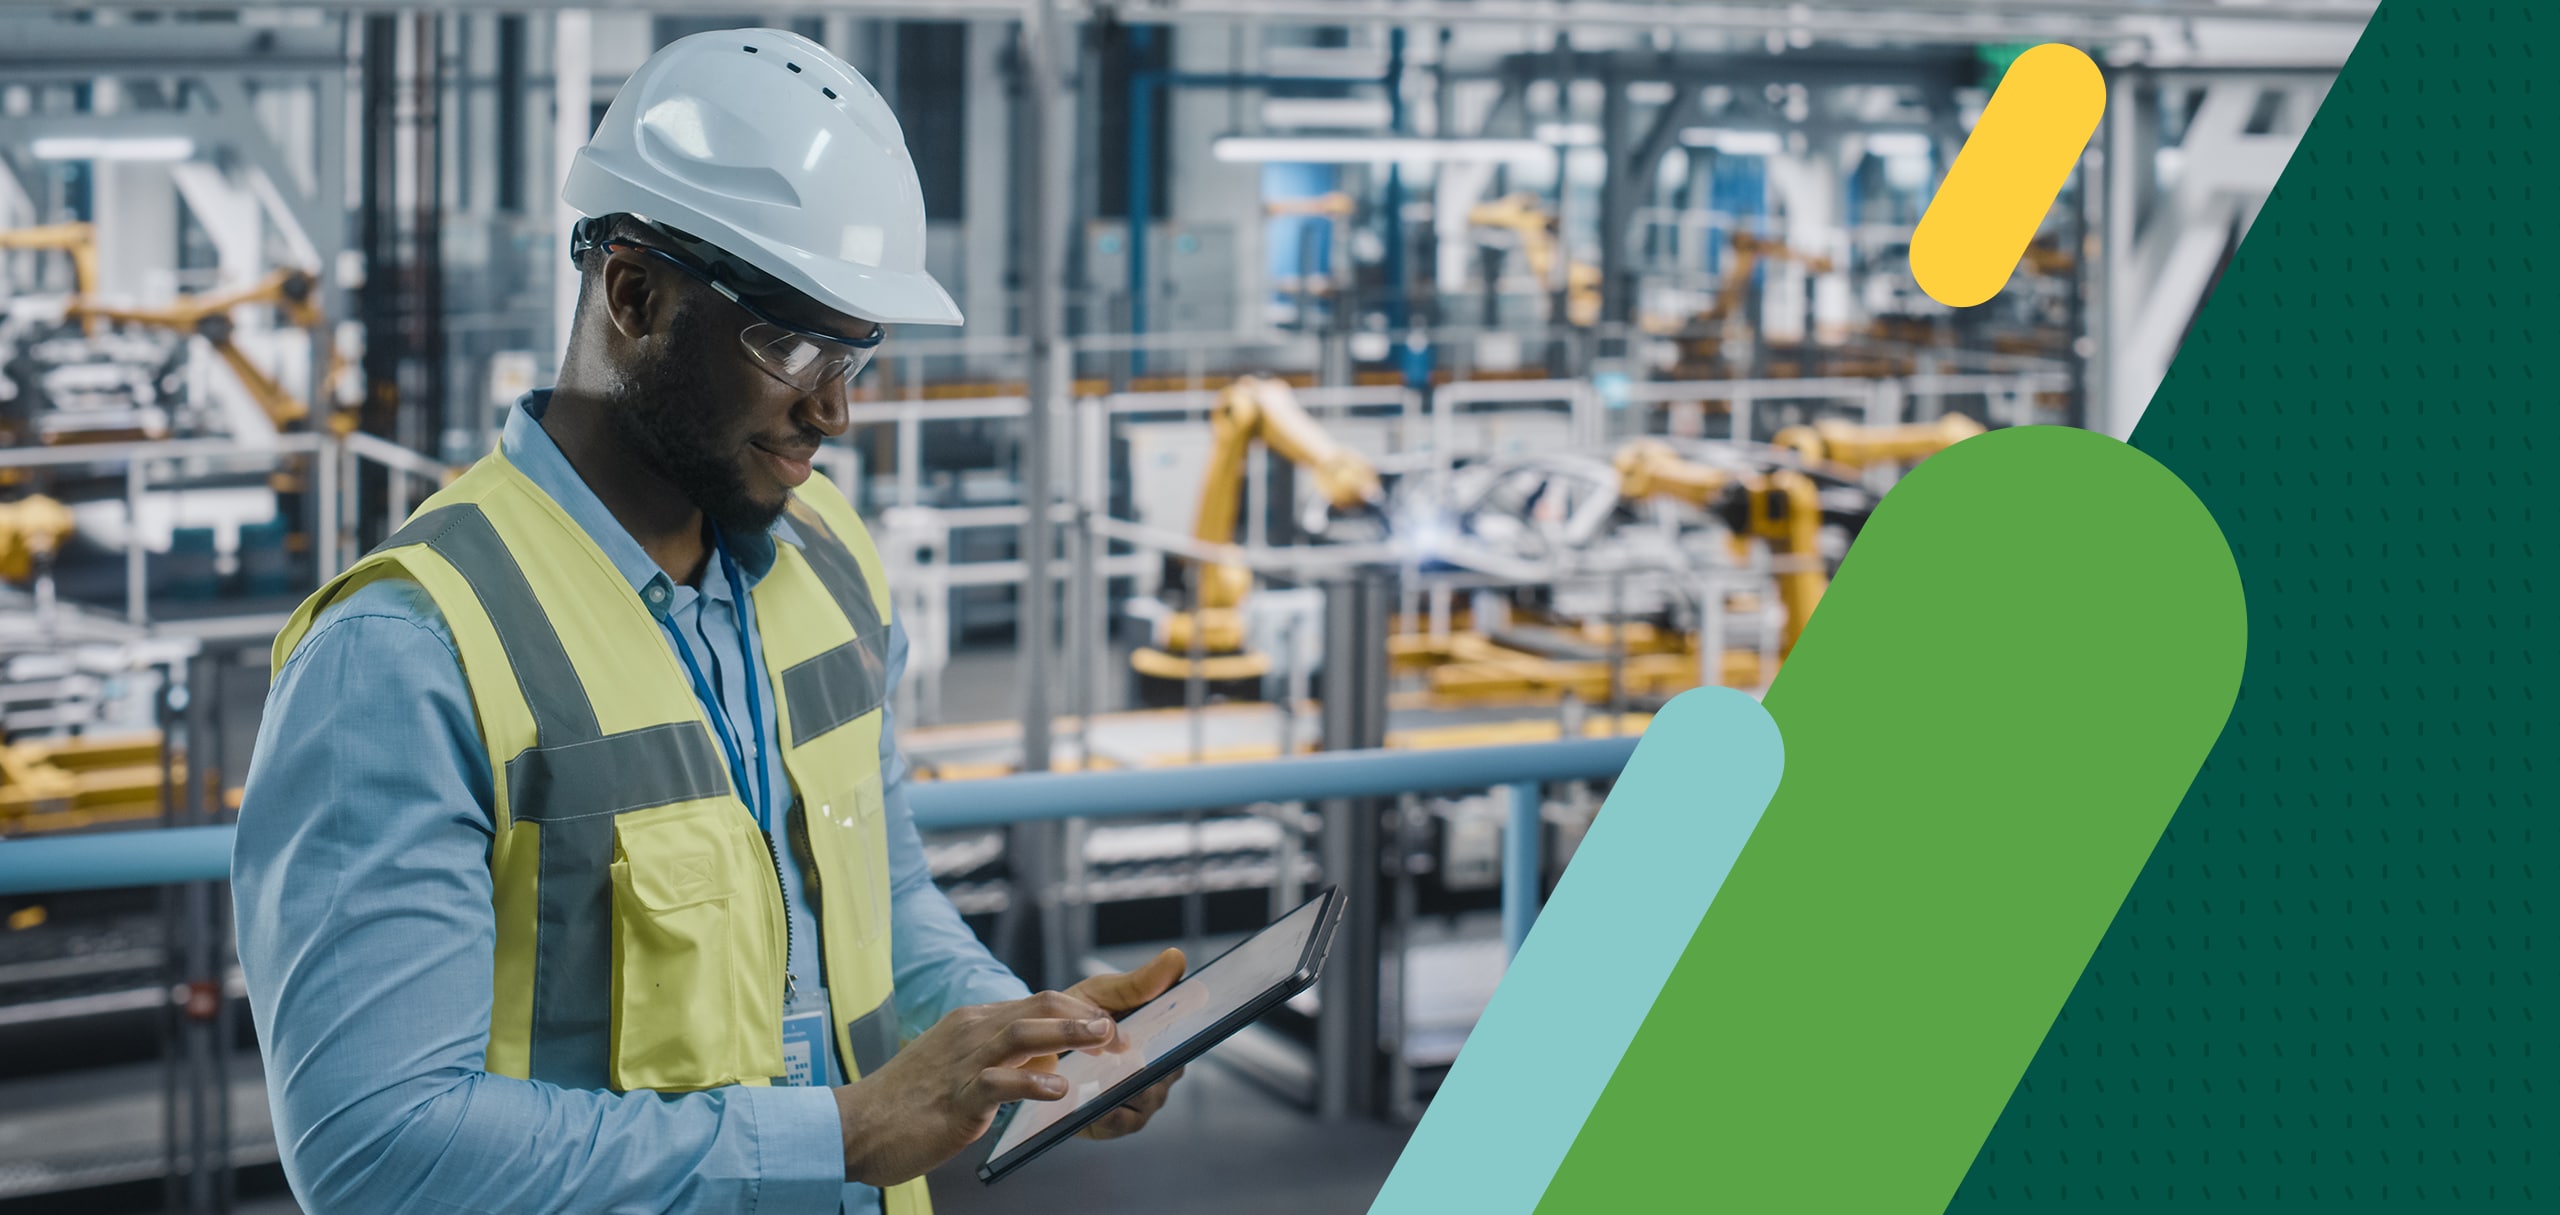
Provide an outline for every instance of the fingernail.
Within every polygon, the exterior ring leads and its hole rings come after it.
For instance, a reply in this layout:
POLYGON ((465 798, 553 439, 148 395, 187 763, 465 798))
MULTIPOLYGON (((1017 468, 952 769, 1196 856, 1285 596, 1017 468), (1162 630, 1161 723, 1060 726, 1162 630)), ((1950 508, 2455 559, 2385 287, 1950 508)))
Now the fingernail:
POLYGON ((1062 1078, 1054 1076, 1045 1076, 1040 1080, 1040 1085, 1043 1091, 1053 1094, 1063 1094, 1066 1086, 1062 1078))
POLYGON ((1114 1024, 1109 1018, 1098 1018, 1086 1022, 1086 1027, 1089 1032, 1096 1035, 1106 1035, 1114 1024))

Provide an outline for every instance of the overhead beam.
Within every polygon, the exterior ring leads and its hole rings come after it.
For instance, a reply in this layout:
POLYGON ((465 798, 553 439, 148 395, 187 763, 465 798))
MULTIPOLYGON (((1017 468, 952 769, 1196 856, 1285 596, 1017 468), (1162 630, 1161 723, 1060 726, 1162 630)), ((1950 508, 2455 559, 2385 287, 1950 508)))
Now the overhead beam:
POLYGON ((11 82, 106 77, 196 76, 214 72, 250 73, 261 77, 298 75, 347 69, 340 25, 333 21, 302 25, 251 26, 202 22, 159 22, 108 26, 43 19, 44 14, 21 13, 0 20, 0 78, 11 82))
POLYGON ((1951 88, 1971 81, 1980 71, 1972 49, 1917 53, 1912 50, 1842 49, 1799 50, 1784 54, 1631 50, 1525 51, 1506 56, 1484 70, 1451 70, 1451 79, 1496 79, 1521 83, 1567 76, 1577 79, 1616 78, 1628 83, 1717 84, 1746 88, 1771 84, 1845 84, 1951 88))
MULTIPOLYGON (((2178 40, 2187 21, 2281 21, 2360 28, 2371 16, 2375 0, 2155 0, 2132 6, 2117 0, 1867 0, 1854 4, 1829 4, 1814 12, 1802 3, 1674 0, 1064 0, 1055 6, 1057 19, 1074 22, 1105 13, 1121 23, 1259 20, 1361 25, 1396 22, 1526 25, 1552 28, 1691 29, 1754 33, 1804 31, 1820 42, 1838 33, 1954 44, 2049 39, 2178 40)), ((752 10, 768 17, 859 12, 869 16, 955 20, 1022 16, 1033 0, 765 0, 752 10)), ((267 7, 357 13, 410 10, 416 0, 269 0, 267 7)), ((536 12, 592 5, 592 0, 444 0, 446 10, 536 12)), ((152 10, 237 10, 239 0, 105 0, 88 8, 152 10)), ((621 10, 699 13, 702 0, 622 0, 621 10)))

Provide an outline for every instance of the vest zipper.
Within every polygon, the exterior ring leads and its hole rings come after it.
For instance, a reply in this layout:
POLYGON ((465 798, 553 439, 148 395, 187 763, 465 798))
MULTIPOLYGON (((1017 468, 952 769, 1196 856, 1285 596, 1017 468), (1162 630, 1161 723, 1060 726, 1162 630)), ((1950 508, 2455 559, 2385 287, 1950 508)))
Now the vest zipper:
MULTIPOLYGON (((807 826, 803 801, 796 795, 786 815, 786 827, 803 871, 804 889, 815 923, 823 926, 823 907, 821 881, 807 826)), ((816 955, 821 969, 820 977, 823 985, 826 978, 826 961, 822 927, 816 955)), ((831 1023, 834 1015, 830 1007, 829 1016, 831 1023)))
POLYGON ((784 990, 786 1008, 796 997, 796 978, 791 969, 793 932, 780 856, 771 834, 759 828, 759 835, 767 845, 768 854, 776 878, 777 901, 785 931, 784 990))

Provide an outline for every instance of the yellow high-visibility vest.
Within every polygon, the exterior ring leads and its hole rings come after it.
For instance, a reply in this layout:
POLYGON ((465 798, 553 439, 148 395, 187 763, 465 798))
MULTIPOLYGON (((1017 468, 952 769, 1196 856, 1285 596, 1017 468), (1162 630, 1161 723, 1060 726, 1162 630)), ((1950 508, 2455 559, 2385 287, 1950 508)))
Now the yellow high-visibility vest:
MULTIPOLYGON (((720 744, 657 620, 605 554, 565 510, 503 457, 493 453, 423 504, 392 538, 303 603, 277 638, 274 659, 280 669, 326 606, 382 577, 422 585, 447 620, 470 688, 495 790, 495 837, 490 856, 496 916, 494 999, 485 1070, 575 1088, 672 1091, 768 1084, 782 1073, 788 918, 775 853, 732 781, 720 744)), ((855 1078, 877 1069, 898 1047, 889 926, 890 900, 880 753, 890 600, 875 548, 853 509, 827 479, 814 475, 787 507, 802 546, 778 543, 775 564, 751 593, 793 799, 785 828, 808 871, 838 1057, 855 1078)), ((924 1215, 931 1210, 921 1178, 885 1192, 886 1215, 924 1215)))

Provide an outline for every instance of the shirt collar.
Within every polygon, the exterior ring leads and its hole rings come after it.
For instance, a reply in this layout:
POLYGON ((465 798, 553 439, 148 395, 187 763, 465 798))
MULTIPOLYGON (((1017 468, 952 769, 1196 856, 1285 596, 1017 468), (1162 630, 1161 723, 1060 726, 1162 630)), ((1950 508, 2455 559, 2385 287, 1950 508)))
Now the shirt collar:
MULTIPOLYGON (((502 450, 508 461, 565 510, 599 547, 637 595, 655 611, 664 612, 674 600, 675 583, 607 509, 539 423, 552 397, 549 388, 526 393, 511 411, 502 432, 502 450)), ((725 537, 745 585, 754 587, 770 572, 777 555, 777 541, 799 547, 803 543, 787 517, 779 518, 766 532, 725 537)), ((705 590, 725 582, 721 577, 705 577, 705 590)), ((727 586, 719 585, 714 596, 727 599, 727 586)))

